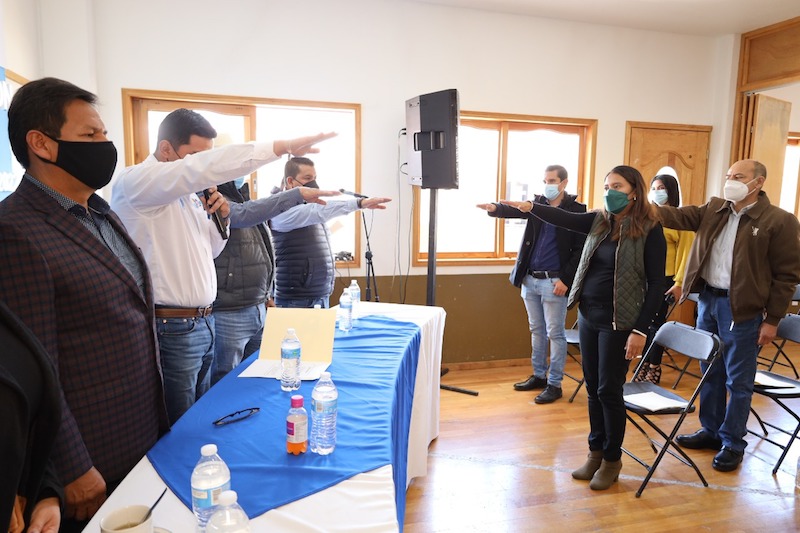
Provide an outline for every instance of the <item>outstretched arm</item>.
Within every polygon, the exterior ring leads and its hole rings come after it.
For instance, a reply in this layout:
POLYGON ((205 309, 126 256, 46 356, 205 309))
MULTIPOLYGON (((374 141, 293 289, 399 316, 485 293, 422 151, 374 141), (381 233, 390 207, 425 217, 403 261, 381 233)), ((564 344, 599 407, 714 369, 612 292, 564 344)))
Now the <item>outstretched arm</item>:
POLYGON ((500 204, 513 207, 524 213, 530 213, 547 223, 573 231, 581 233, 588 234, 596 217, 601 216, 598 212, 578 213, 569 212, 558 208, 535 203, 530 201, 521 201, 501 200, 500 204))

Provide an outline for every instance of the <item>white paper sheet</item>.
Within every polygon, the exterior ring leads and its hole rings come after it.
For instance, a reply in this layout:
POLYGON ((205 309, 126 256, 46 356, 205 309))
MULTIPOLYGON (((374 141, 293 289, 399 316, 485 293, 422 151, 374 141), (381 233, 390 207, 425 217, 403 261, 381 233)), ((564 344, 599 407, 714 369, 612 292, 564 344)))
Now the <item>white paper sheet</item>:
MULTIPOLYGON (((271 378, 280 379, 281 375, 281 360, 257 359, 253 363, 240 373, 239 377, 250 378, 271 378)), ((329 366, 329 362, 306 362, 301 360, 299 371, 300 380, 316 380, 320 378, 321 373, 325 371, 329 366)))
POLYGON ((755 377, 755 384, 763 387, 774 388, 793 388, 793 385, 776 379, 758 370, 755 377))
POLYGON ((682 408, 686 406, 688 402, 674 400, 664 397, 654 392, 645 392, 643 393, 630 394, 623 397, 625 401, 648 409, 652 411, 658 411, 663 409, 676 408, 682 408))

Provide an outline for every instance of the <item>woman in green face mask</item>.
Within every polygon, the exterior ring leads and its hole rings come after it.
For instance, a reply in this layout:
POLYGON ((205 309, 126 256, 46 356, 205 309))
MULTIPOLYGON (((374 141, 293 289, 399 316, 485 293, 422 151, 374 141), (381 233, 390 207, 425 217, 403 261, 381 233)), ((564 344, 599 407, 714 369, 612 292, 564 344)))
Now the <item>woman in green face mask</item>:
POLYGON ((591 490, 608 489, 617 479, 622 466, 621 451, 626 423, 623 389, 630 361, 644 352, 646 334, 656 312, 663 301, 666 245, 662 229, 647 198, 647 187, 639 171, 629 166, 617 166, 604 177, 604 208, 585 213, 573 213, 530 202, 501 201, 554 225, 588 234, 567 303, 571 307, 579 303, 579 331, 583 370, 587 388, 590 431, 588 439, 589 455, 586 463, 572 473, 576 480, 589 480, 591 490))

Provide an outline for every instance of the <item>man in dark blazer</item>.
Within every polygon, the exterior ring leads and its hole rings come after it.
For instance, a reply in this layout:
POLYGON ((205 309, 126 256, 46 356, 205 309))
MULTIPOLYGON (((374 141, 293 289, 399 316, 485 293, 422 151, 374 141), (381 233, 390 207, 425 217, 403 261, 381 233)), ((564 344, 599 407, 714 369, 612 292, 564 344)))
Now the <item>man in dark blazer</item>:
POLYGON ((116 149, 106 136, 105 127, 95 107, 96 96, 67 82, 49 77, 22 85, 9 106, 9 137, 13 153, 27 171, 16 191, 0 203, 0 264, 5 272, 0 278, 0 298, 34 333, 56 365, 60 386, 62 421, 55 443, 53 462, 65 490, 66 509, 61 531, 77 531, 97 510, 107 496, 156 441, 167 425, 154 322, 154 307, 150 275, 142 255, 114 213, 95 191, 108 184, 116 165, 116 149))

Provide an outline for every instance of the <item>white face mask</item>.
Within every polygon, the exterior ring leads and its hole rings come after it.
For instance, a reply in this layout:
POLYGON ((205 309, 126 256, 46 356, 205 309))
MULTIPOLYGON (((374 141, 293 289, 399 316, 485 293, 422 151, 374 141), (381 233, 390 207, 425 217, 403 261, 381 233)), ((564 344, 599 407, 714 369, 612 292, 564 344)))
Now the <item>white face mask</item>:
POLYGON ((558 184, 546 184, 544 188, 544 196, 549 200, 553 200, 558 197, 561 192, 558 184))
POLYGON ((729 201, 736 202, 742 201, 750 192, 748 185, 755 180, 755 178, 746 184, 735 180, 726 180, 724 187, 724 198, 729 201))
POLYGON ((659 205, 666 205, 668 200, 668 192, 663 189, 658 190, 649 190, 648 197, 650 202, 659 205))

